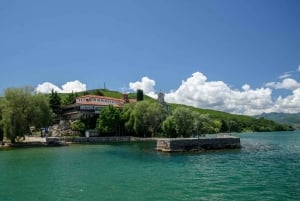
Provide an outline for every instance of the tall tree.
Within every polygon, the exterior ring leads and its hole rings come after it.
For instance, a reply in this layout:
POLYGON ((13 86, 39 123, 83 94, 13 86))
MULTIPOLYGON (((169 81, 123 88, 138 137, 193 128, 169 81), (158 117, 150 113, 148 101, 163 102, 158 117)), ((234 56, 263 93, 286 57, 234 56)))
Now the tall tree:
POLYGON ((30 101, 31 94, 32 92, 30 88, 26 87, 27 88, 13 88, 7 89, 5 90, 4 99, 5 97, 3 116, 3 124, 4 132, 5 136, 13 142, 15 142, 16 138, 19 137, 23 137, 29 130, 28 120, 28 116, 27 116, 30 110, 30 101))
POLYGON ((0 141, 3 141, 4 134, 3 127, 2 119, 3 119, 4 102, 4 100, 1 96, 0 98, 0 141))
POLYGON ((132 130, 134 130, 135 134, 142 137, 149 136, 153 136, 162 129, 161 128, 162 123, 165 119, 167 114, 163 107, 159 104, 156 102, 143 101, 135 104, 133 109, 129 116, 129 118, 126 123, 125 125, 129 125, 132 126, 132 130))
POLYGON ((177 134, 175 127, 176 129, 176 123, 174 117, 171 115, 169 115, 164 122, 163 121, 162 127, 165 137, 168 137, 175 138, 180 136, 177 134))
POLYGON ((185 137, 189 137, 192 135, 193 131, 193 126, 194 120, 192 112, 190 109, 182 107, 178 107, 173 111, 172 115, 174 118, 176 125, 175 129, 178 135, 181 136, 185 137))
POLYGON ((133 126, 134 128, 134 120, 135 122, 134 113, 134 109, 135 105, 131 103, 127 104, 125 104, 122 111, 121 116, 122 121, 124 121, 124 125, 126 134, 132 135, 136 134, 135 133, 133 126))
POLYGON ((67 105, 73 104, 76 103, 76 99, 78 95, 72 91, 72 93, 69 93, 64 101, 64 104, 67 105))
POLYGON ((94 90, 93 93, 94 95, 103 96, 104 96, 104 95, 100 89, 96 89, 98 90, 94 90))
POLYGON ((4 135, 14 143, 17 137, 24 137, 24 135, 29 133, 30 126, 34 126, 39 128, 42 126, 48 126, 51 122, 52 114, 47 101, 47 97, 40 95, 33 95, 33 89, 27 87, 23 88, 12 88, 5 90, 4 101, 2 124, 3 125, 4 135))
POLYGON ((33 125, 38 128, 42 128, 47 127, 50 125, 51 125, 53 118, 53 113, 50 107, 47 97, 41 94, 37 94, 31 97, 31 104, 30 111, 27 118, 31 126, 32 125, 33 125))
POLYGON ((229 132, 229 128, 228 124, 226 120, 222 119, 221 122, 221 127, 220 132, 226 133, 229 132))
POLYGON ((85 129, 85 125, 84 122, 83 122, 80 120, 76 120, 72 122, 71 125, 71 129, 74 131, 80 132, 80 134, 83 134, 85 129))
POLYGON ((52 89, 50 97, 49 102, 51 108, 55 114, 60 114, 61 100, 61 99, 57 92, 52 89))
POLYGON ((144 96, 143 91, 142 89, 138 89, 137 92, 137 101, 143 101, 144 100, 144 96))
POLYGON ((121 116, 120 109, 116 108, 111 105, 108 106, 100 111, 99 117, 97 121, 97 131, 98 129, 100 133, 109 134, 115 134, 115 135, 119 134, 121 123, 121 116))

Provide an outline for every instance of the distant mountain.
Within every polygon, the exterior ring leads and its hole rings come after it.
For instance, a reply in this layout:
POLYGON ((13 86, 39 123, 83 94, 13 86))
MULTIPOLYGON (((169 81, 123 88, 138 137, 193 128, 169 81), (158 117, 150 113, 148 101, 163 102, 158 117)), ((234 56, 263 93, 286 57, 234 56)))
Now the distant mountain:
POLYGON ((273 112, 275 113, 264 113, 260 115, 254 116, 257 118, 263 118, 275 121, 276 122, 282 124, 292 125, 296 130, 300 129, 300 113, 293 113, 295 114, 287 113, 277 113, 273 112))

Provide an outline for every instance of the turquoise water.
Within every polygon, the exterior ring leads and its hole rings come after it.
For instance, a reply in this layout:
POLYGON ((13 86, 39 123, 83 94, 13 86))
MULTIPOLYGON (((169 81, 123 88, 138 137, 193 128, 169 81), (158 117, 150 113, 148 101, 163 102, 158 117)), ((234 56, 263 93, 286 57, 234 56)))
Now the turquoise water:
POLYGON ((107 200, 187 200, 191 201, 198 200, 300 200, 300 132, 287 132, 273 133, 265 133, 239 134, 243 148, 239 150, 214 151, 199 153, 171 153, 173 154, 155 152, 153 143, 128 143, 97 145, 74 145, 66 147, 42 148, 12 149, 0 152, 0 201, 55 201, 59 200, 63 201, 80 200, 90 201, 107 200))

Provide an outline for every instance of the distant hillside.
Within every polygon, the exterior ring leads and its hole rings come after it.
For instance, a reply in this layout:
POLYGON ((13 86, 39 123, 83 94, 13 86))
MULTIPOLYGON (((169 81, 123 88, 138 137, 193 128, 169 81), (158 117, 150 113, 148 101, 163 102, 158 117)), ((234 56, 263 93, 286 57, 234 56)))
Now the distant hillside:
MULTIPOLYGON (((211 119, 217 120, 221 122, 224 132, 230 130, 230 132, 257 132, 274 131, 278 131, 291 130, 292 128, 286 125, 282 122, 276 123, 273 121, 266 118, 258 118, 242 115, 238 115, 214 110, 197 108, 189 106, 177 104, 169 104, 171 111, 178 107, 187 107, 193 111, 198 112, 202 114, 208 114, 211 119)), ((122 98, 122 93, 116 91, 112 91, 107 89, 95 89, 87 91, 76 93, 78 96, 90 94, 101 95, 116 98, 122 98)), ((149 96, 144 95, 144 100, 153 101, 157 101, 149 96)), ((136 99, 136 93, 130 93, 128 98, 136 99)), ((67 94, 60 94, 63 101, 69 94, 67 94)))
MULTIPOLYGON (((117 91, 113 91, 106 89, 92 89, 94 90, 90 90, 82 92, 78 92, 74 93, 78 96, 81 96, 89 94, 97 95, 101 95, 114 98, 122 98, 122 93, 121 93, 117 91)), ((66 93, 61 93, 59 94, 62 100, 62 101, 70 94, 66 93)), ((128 95, 130 99, 136 99, 136 93, 129 93, 128 95)), ((155 100, 151 98, 145 95, 144 94, 144 99, 147 100, 155 100)))
POLYGON ((213 110, 207 109, 197 108, 190 106, 183 105, 177 104, 169 104, 171 109, 171 110, 181 106, 190 108, 191 110, 196 111, 202 114, 207 114, 213 119, 215 119, 227 124, 227 126, 230 126, 232 132, 262 132, 275 131, 294 130, 292 127, 287 124, 279 122, 275 122, 275 121, 264 118, 258 118, 244 115, 240 115, 232 114, 220 111, 213 110))
POLYGON ((300 129, 300 113, 291 114, 289 113, 264 113, 255 117, 259 118, 263 118, 275 121, 275 122, 283 124, 291 125, 296 129, 300 129))

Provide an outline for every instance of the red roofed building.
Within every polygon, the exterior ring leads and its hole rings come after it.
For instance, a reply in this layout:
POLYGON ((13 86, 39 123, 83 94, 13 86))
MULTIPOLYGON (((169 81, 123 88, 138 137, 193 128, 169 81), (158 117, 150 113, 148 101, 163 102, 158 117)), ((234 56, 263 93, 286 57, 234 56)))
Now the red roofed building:
POLYGON ((128 95, 124 94, 122 98, 122 99, 113 98, 104 96, 93 95, 89 95, 81 96, 76 98, 76 103, 71 105, 69 105, 62 107, 62 111, 61 118, 65 120, 75 120, 80 118, 81 117, 89 117, 97 115, 100 113, 100 109, 108 106, 111 105, 117 108, 122 108, 126 102, 127 103, 132 102, 132 100, 128 99, 128 95))

